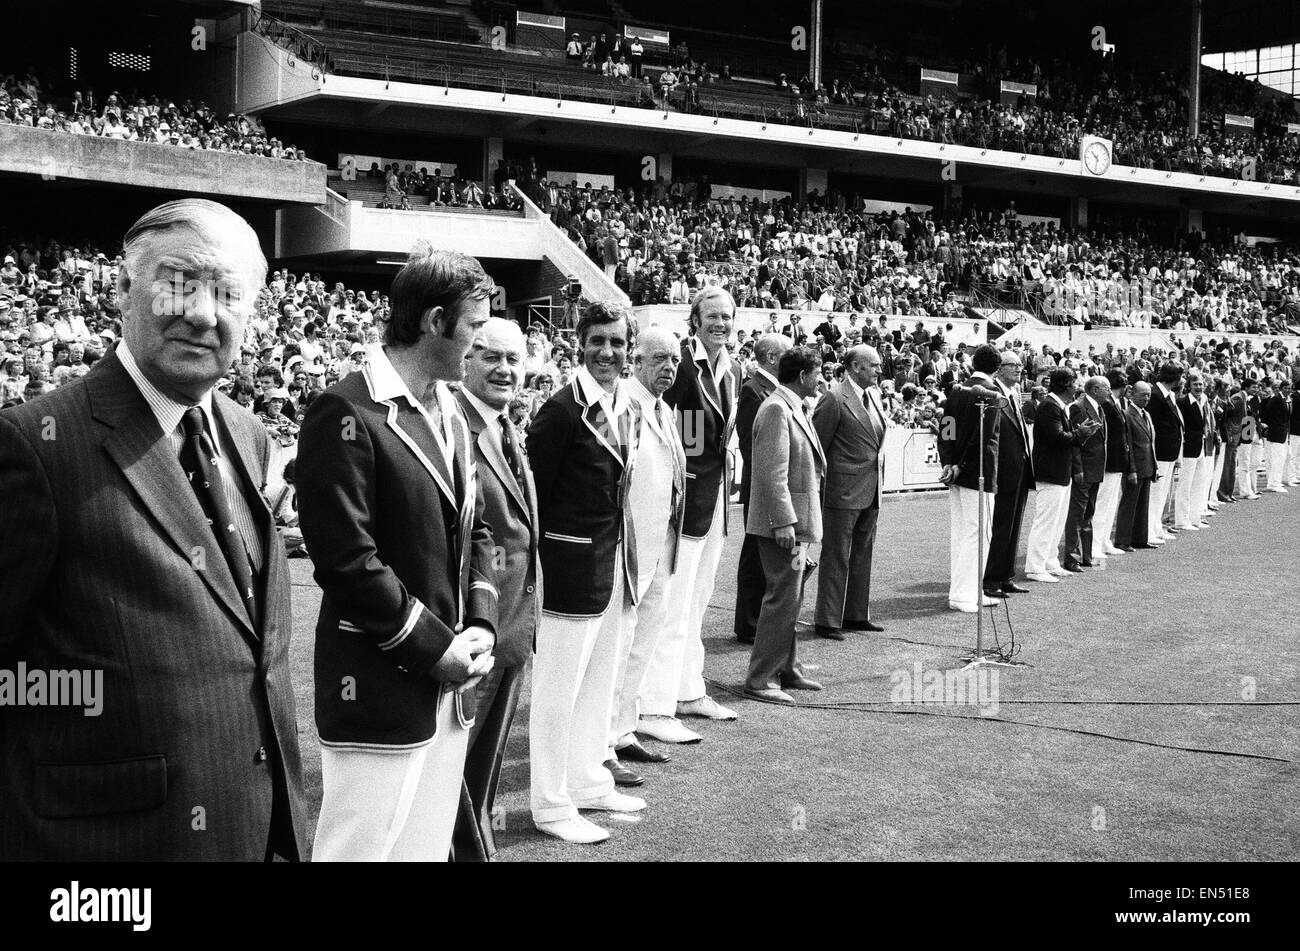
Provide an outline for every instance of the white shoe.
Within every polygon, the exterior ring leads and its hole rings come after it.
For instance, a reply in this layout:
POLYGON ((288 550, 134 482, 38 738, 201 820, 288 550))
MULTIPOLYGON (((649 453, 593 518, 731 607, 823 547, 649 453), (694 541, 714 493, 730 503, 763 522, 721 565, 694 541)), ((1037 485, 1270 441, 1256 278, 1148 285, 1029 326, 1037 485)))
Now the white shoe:
POLYGON ((615 790, 607 793, 593 800, 581 801, 575 801, 575 806, 580 810, 592 810, 627 813, 636 812, 646 809, 646 803, 643 799, 621 793, 615 790))
POLYGON ((602 842, 608 839, 610 834, 607 830, 579 815, 568 819, 549 822, 535 822, 536 828, 541 832, 568 842, 578 844, 592 844, 602 842))
POLYGON ((1113 546, 1105 548, 1104 553, 1106 557, 1126 554, 1122 550, 1113 546))
POLYGON ((1153 545, 1158 547, 1162 547, 1166 544, 1166 540, 1163 538, 1159 538, 1155 539, 1150 539, 1147 544, 1153 545))
POLYGON ((1199 531, 1199 526, 1196 526, 1188 524, 1180 525, 1173 526, 1181 531, 1199 531))
POLYGON ((1288 490, 1286 488, 1279 486, 1275 487, 1267 487, 1263 490, 1266 492, 1284 494, 1288 494, 1288 490))
POLYGON ((1069 577, 1072 573, 1066 570, 1062 567, 1055 568, 1049 568, 1048 573, 1059 578, 1069 577))
POLYGON ((1043 583, 1060 583, 1060 579, 1053 575, 1048 573, 1031 573, 1026 575, 1027 580, 1043 583))
POLYGON ((706 694, 702 697, 688 702, 677 702, 677 715, 699 717, 713 720, 732 721, 737 719, 736 713, 718 703, 706 694))
POLYGON ((948 602, 949 609, 963 613, 976 613, 979 607, 990 607, 1001 603, 999 599, 983 598, 977 607, 974 603, 964 602, 948 602))
POLYGON ((704 737, 689 729, 674 717, 662 716, 641 716, 637 722, 636 732, 665 743, 684 744, 700 743, 704 737))

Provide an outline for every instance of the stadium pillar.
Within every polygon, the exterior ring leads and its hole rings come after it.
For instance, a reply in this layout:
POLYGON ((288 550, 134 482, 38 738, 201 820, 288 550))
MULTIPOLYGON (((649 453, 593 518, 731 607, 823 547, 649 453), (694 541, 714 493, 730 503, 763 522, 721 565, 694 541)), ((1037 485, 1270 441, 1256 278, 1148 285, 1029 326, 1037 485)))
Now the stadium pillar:
POLYGON ((1189 64, 1189 96, 1188 129, 1190 134, 1197 135, 1199 127, 1200 93, 1200 73, 1202 44, 1203 10, 1203 0, 1191 0, 1192 18, 1190 35, 1189 64))
POLYGON ((1181 230, 1185 233, 1190 234, 1196 232, 1203 232, 1203 209, 1183 208, 1180 212, 1180 218, 1181 230))
POLYGON ((822 85, 823 9, 823 0, 811 0, 811 35, 809 39, 810 65, 810 77, 814 87, 822 85))
POLYGON ((1069 209, 1069 225, 1072 230, 1086 229, 1088 225, 1088 199, 1084 197, 1071 198, 1069 209))
POLYGON ((673 154, 669 152, 660 152, 657 157, 657 172, 659 177, 661 177, 665 185, 670 185, 673 180, 673 154))
POLYGON ((497 168, 500 160, 503 156, 503 140, 499 137, 485 137, 483 141, 483 186, 485 190, 493 180, 493 174, 497 168))
POLYGON ((796 197, 799 202, 805 202, 809 193, 815 190, 822 199, 826 196, 828 185, 828 173, 826 169, 802 168, 799 175, 799 193, 796 197))

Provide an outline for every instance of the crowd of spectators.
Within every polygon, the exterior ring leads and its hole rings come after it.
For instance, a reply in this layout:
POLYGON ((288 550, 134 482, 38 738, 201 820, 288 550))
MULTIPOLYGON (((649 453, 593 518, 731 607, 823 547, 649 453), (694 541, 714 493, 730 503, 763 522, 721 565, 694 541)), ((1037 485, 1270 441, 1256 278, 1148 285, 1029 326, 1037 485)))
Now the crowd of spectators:
POLYGON ((638 191, 545 183, 534 190, 556 223, 639 304, 685 304, 704 284, 720 284, 744 307, 935 317, 963 316, 974 290, 1055 323, 1264 334, 1287 334, 1300 322, 1300 258, 1283 245, 1245 244, 1244 236, 1212 242, 1201 235, 1161 236, 1137 220, 1123 228, 1072 231, 1051 220, 1022 220, 1013 202, 1003 209, 968 208, 947 214, 913 209, 868 213, 862 199, 833 191, 803 203, 708 197, 712 188, 706 178, 697 182, 654 183, 638 191))
POLYGON ((304 151, 269 134, 252 118, 232 113, 222 117, 203 101, 196 104, 188 99, 181 102, 133 93, 127 97, 113 90, 100 102, 93 90, 75 91, 70 99, 46 93, 33 73, 20 76, 8 75, 0 79, 0 122, 69 133, 171 145, 189 149, 232 152, 293 161, 308 161, 304 151))
POLYGON ((517 211, 521 205, 514 192, 506 186, 504 180, 485 186, 476 179, 459 174, 443 175, 442 168, 435 166, 431 173, 427 166, 414 167, 414 162, 399 167, 399 163, 389 163, 381 169, 378 162, 373 162, 370 168, 364 172, 366 179, 384 182, 384 196, 380 206, 388 208, 410 209, 412 197, 433 206, 509 211, 517 211))

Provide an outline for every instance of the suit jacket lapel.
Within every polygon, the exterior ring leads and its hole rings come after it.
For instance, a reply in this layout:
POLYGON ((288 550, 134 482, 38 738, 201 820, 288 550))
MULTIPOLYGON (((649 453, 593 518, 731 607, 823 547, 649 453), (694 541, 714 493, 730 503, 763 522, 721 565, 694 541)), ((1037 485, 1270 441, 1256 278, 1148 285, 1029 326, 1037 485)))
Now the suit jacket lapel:
POLYGON ((454 510, 460 510, 453 482, 453 474, 447 467, 445 458, 425 414, 409 404, 406 398, 376 399, 369 367, 364 370, 371 397, 377 404, 387 407, 386 423, 407 447, 434 480, 454 510))
POLYGON ((498 425, 495 420, 490 421, 484 420, 478 410, 464 396, 462 392, 457 392, 457 400, 464 411, 469 429, 489 466, 526 517, 529 513, 528 504, 523 489, 518 483, 498 443, 488 432, 488 426, 498 425))
POLYGON ((251 645, 257 643, 257 635, 230 571, 193 490, 189 486, 180 465, 149 406, 114 354, 100 362, 104 369, 87 377, 93 415, 114 428, 102 444, 150 513, 183 556, 191 561, 201 578, 239 624, 251 645))
POLYGON ((609 438, 611 431, 611 421, 608 420, 600 402, 586 403, 582 387, 579 380, 575 378, 572 384, 577 402, 583 407, 581 417, 585 425, 592 433, 600 444, 604 446, 623 467, 626 463, 621 447, 613 445, 609 438))

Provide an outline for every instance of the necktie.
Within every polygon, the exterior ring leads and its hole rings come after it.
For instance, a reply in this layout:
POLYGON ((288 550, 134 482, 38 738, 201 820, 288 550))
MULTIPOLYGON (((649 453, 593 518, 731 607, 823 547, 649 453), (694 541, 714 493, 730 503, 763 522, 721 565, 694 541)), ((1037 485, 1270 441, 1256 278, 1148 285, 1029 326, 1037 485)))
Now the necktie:
POLYGON ((250 561, 243 540, 236 527, 227 497, 214 446, 206 427, 206 419, 201 409, 196 406, 187 409, 182 419, 185 437, 180 454, 180 462, 228 565, 241 598, 255 627, 259 622, 250 561))
POLYGON ((498 417, 500 423, 503 452, 508 465, 520 488, 525 487, 524 476, 520 463, 518 451, 511 423, 505 414, 498 417))

